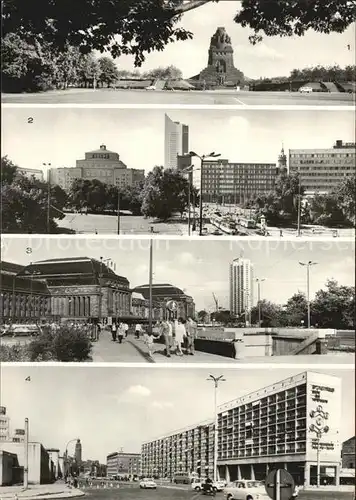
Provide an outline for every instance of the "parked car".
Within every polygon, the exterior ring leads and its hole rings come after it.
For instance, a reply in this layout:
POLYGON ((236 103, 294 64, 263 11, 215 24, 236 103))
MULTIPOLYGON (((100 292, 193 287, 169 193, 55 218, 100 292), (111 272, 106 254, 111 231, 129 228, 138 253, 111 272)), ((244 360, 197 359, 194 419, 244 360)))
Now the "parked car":
POLYGON ((264 483, 259 481, 249 480, 239 480, 233 482, 224 489, 226 496, 227 500, 269 500, 269 496, 266 494, 264 483))
MULTIPOLYGON (((206 480, 202 479, 194 479, 191 484, 191 488, 196 491, 201 491, 206 480)), ((213 487, 215 491, 223 491, 224 487, 226 486, 226 482, 224 481, 217 481, 212 483, 212 487, 213 487)))
POLYGON ((312 87, 304 86, 299 89, 299 92, 304 93, 311 93, 313 92, 313 88, 312 87))
POLYGON ((155 489, 157 488, 157 484, 156 483, 153 479, 149 479, 145 478, 140 483, 140 488, 143 489, 155 489))
POLYGON ((153 85, 151 85, 145 88, 147 90, 156 90, 156 87, 153 85))

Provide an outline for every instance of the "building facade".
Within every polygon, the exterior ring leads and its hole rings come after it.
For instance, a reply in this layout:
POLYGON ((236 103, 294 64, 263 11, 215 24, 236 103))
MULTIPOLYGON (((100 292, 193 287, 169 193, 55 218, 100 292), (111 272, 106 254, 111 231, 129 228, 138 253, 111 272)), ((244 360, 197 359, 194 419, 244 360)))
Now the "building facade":
POLYGON ((119 476, 130 476, 137 477, 141 475, 141 454, 137 453, 113 452, 107 456, 106 469, 108 477, 119 476))
POLYGON ((318 192, 321 194, 329 193, 334 190, 348 177, 355 175, 356 169, 356 143, 345 143, 341 140, 337 140, 334 146, 328 149, 289 149, 289 169, 290 173, 299 173, 301 185, 304 189, 307 196, 312 195, 318 192))
POLYGON ((342 463, 342 468, 349 469, 355 469, 356 456, 355 443, 355 435, 342 443, 342 449, 341 453, 342 463))
POLYGON ((105 184, 118 187, 119 189, 123 189, 128 186, 136 186, 143 182, 145 177, 144 170, 127 168, 126 164, 122 162, 118 153, 107 150, 106 145, 101 145, 99 149, 85 153, 85 158, 76 161, 76 167, 72 168, 52 168, 49 172, 50 183, 58 185, 67 191, 71 188, 73 181, 77 179, 92 180, 96 179, 105 184))
POLYGON ((299 484, 311 485, 317 482, 317 451, 319 447, 321 483, 339 484, 341 446, 339 435, 341 416, 341 381, 337 377, 311 372, 304 372, 223 405, 218 409, 218 469, 220 476, 228 480, 249 479, 264 480, 269 469, 279 466, 288 470, 299 484), (316 433, 312 432, 313 427, 327 430, 319 440, 316 433))
POLYGON ((237 258, 230 265, 230 274, 229 278, 230 292, 230 312, 234 315, 238 316, 244 313, 249 314, 254 304, 254 267, 249 259, 237 258))
MULTIPOLYGON (((195 317, 195 304, 193 298, 190 296, 185 294, 184 291, 170 284, 152 284, 152 298, 156 306, 157 313, 164 316, 156 319, 166 319, 172 316, 166 307, 167 302, 173 300, 178 305, 173 317, 186 319, 189 317, 195 317)), ((141 294, 145 300, 149 300, 149 284, 134 287, 133 292, 141 294)))
POLYGON ((183 472, 192 473, 197 473, 200 477, 213 476, 214 446, 214 424, 211 420, 198 425, 185 428, 168 435, 143 444, 141 453, 142 467, 142 475, 149 477, 158 477, 167 478, 173 481, 175 473, 183 472))
POLYGON ((164 167, 167 169, 178 169, 178 156, 183 156, 189 153, 189 126, 173 121, 166 113, 165 116, 164 148, 164 167))
POLYGON ((204 160, 201 175, 203 201, 208 203, 231 204, 238 204, 243 203, 250 199, 260 195, 266 194, 274 188, 276 178, 280 171, 279 167, 275 164, 271 163, 233 163, 226 159, 217 160, 204 160))
POLYGON ((103 262, 86 257, 80 258, 52 259, 32 263, 24 267, 1 261, 1 317, 3 322, 34 322, 54 320, 69 321, 97 321, 108 318, 125 319, 132 316, 131 311, 131 293, 129 281, 125 277, 119 276, 103 262))
MULTIPOLYGON (((241 479, 264 480, 271 469, 278 467, 286 469, 291 473, 298 484, 308 486, 316 484, 317 478, 317 456, 319 452, 321 484, 339 485, 341 446, 339 437, 341 422, 341 381, 337 377, 311 372, 303 372, 219 406, 217 413, 217 468, 218 478, 230 481, 241 479), (320 437, 314 430, 321 429, 320 437)), ((154 475, 173 479, 176 471, 194 472, 201 476, 213 475, 214 438, 214 422, 209 422, 170 434, 142 445, 142 467, 144 475, 154 475)))
POLYGON ((237 69, 234 65, 232 42, 224 27, 218 27, 214 35, 212 36, 208 53, 208 65, 200 74, 193 78, 205 83, 209 86, 235 86, 243 81, 244 77, 243 73, 237 69))
POLYGON ((0 408, 0 441, 9 441, 10 437, 10 418, 6 413, 6 407, 2 406, 0 408))

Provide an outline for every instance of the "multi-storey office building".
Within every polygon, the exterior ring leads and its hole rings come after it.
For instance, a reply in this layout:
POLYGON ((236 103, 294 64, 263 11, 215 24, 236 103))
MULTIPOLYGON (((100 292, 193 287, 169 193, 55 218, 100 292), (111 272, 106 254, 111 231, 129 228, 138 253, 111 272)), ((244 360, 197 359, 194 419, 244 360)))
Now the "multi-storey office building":
POLYGON ((340 378, 312 372, 304 372, 220 406, 218 413, 218 469, 220 476, 230 480, 243 478, 264 480, 269 469, 278 466, 286 469, 292 474, 299 484, 316 484, 317 476, 317 451, 319 447, 321 481, 337 485, 339 480, 341 445, 339 435, 341 412, 341 395, 340 378), (311 430, 314 426, 323 432, 319 441, 316 433, 311 430))
POLYGON ((317 192, 321 193, 329 193, 340 185, 349 176, 355 175, 356 167, 356 143, 345 143, 338 139, 332 149, 293 149, 289 150, 289 172, 299 172, 301 185, 305 190, 305 195, 312 195, 317 192))
MULTIPOLYGON (((218 408, 217 443, 217 467, 218 477, 231 481, 239 479, 249 479, 264 480, 269 470, 278 467, 287 469, 299 484, 317 484, 317 456, 319 452, 321 483, 339 484, 341 445, 339 435, 341 412, 341 388, 340 381, 337 377, 311 372, 303 372, 222 405, 218 408), (321 430, 320 439, 314 429, 321 430)), ((142 445, 142 466, 144 474, 173 478, 176 471, 197 472, 200 476, 213 475, 214 433, 214 422, 209 422, 204 425, 190 427, 142 445)))
POLYGON ((137 453, 113 452, 107 456, 106 467, 107 475, 108 477, 119 476, 141 476, 141 455, 137 453))
POLYGON ((218 160, 204 160, 202 167, 201 176, 203 199, 204 202, 224 204, 238 204, 244 202, 253 197, 267 193, 274 188, 275 182, 280 169, 275 163, 233 163, 226 159, 220 159, 218 160))
POLYGON ((214 424, 211 420, 198 425, 185 428, 171 434, 143 444, 141 453, 142 469, 143 475, 147 476, 164 477, 173 480, 176 473, 183 472, 189 473, 196 472, 202 477, 210 475, 212 478, 213 472, 214 434, 214 424))
POLYGON ((189 126, 173 121, 166 113, 165 118, 164 150, 164 168, 177 169, 178 167, 178 156, 186 155, 189 151, 189 126))

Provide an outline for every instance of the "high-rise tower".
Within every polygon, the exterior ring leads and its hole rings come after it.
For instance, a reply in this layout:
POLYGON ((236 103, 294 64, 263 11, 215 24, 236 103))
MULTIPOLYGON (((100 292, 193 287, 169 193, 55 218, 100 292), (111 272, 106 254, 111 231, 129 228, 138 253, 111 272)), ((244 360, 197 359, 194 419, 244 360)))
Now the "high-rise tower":
POLYGON ((82 446, 80 440, 81 439, 78 439, 75 446, 75 457, 74 455, 76 465, 79 466, 81 465, 82 461, 82 446))
POLYGON ((254 267, 250 260, 245 258, 239 257, 230 264, 230 310, 232 314, 237 316, 245 313, 246 318, 250 318, 250 312, 254 302, 253 291, 253 286, 254 280, 253 275, 254 267))
POLYGON ((188 125, 182 124, 179 122, 174 122, 166 113, 165 116, 164 153, 164 168, 178 169, 178 155, 180 156, 188 154, 189 150, 189 129, 188 125))
POLYGON ((284 146, 282 143, 282 148, 280 153, 278 157, 278 161, 277 165, 279 172, 279 173, 283 173, 287 172, 287 156, 285 153, 284 146))

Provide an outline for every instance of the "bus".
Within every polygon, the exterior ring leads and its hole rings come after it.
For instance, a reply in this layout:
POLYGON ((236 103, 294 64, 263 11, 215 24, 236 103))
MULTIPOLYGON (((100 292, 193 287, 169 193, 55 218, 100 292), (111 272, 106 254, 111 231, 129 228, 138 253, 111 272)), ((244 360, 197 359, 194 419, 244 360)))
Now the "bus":
POLYGON ((238 222, 240 226, 247 228, 255 229, 256 227, 256 222, 252 219, 248 219, 244 217, 240 217, 238 222))
POLYGON ((198 474, 194 472, 191 473, 187 472, 176 472, 173 478, 173 482, 176 484, 190 484, 195 480, 199 478, 198 474))

